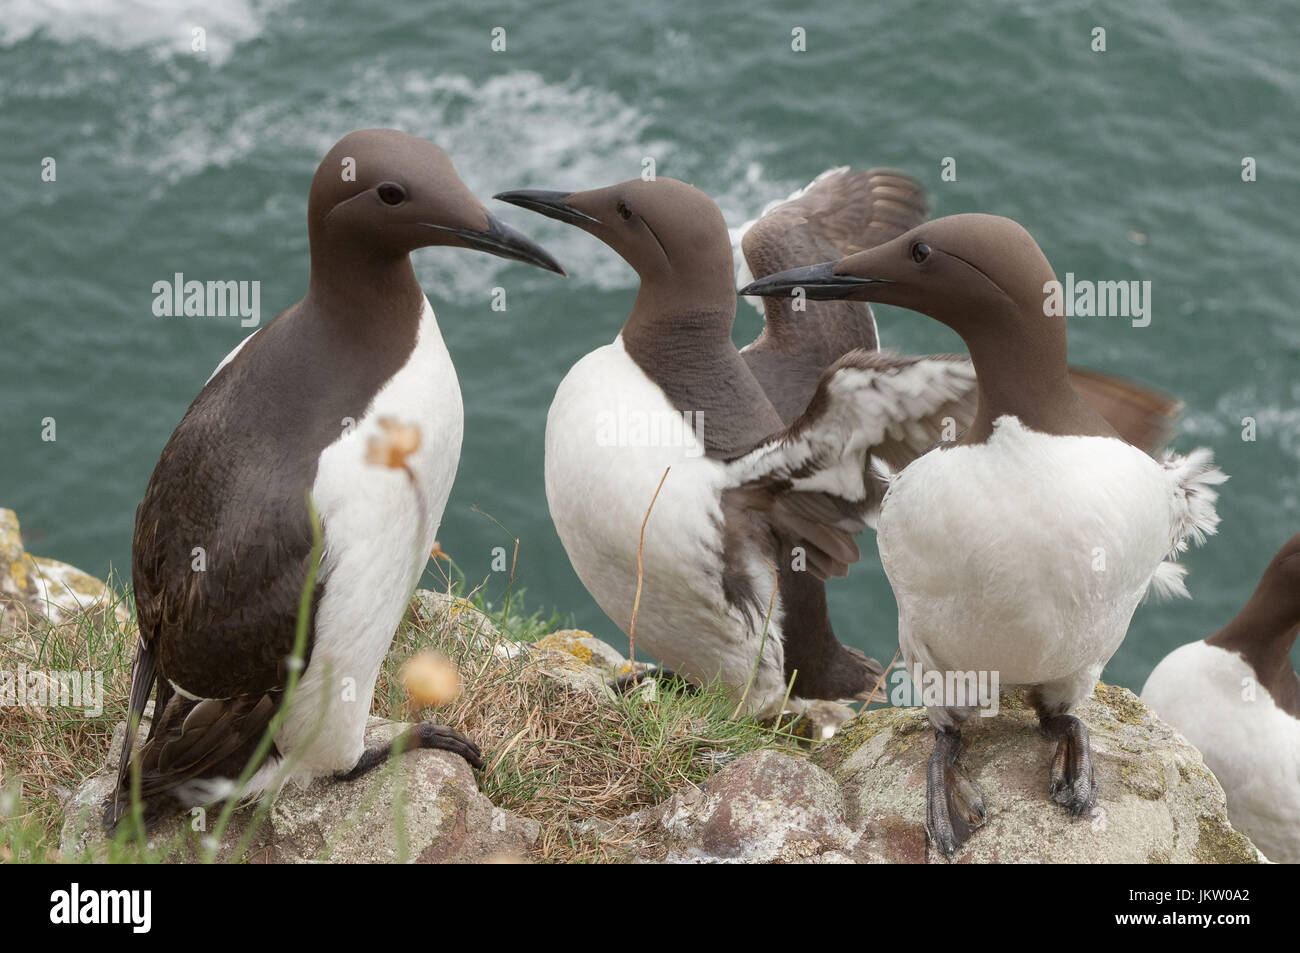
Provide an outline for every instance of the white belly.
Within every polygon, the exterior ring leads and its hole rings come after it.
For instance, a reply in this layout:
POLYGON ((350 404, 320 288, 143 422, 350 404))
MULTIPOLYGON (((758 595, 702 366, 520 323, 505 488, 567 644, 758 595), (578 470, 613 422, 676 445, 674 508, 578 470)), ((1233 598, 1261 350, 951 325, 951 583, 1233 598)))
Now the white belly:
POLYGON ((900 645, 908 662, 945 670, 998 672, 1002 685, 1037 685, 1075 678, 1087 688, 1123 640, 1133 612, 1170 545, 1171 491, 1159 465, 1140 451, 1118 440, 1090 437, 1051 437, 1025 430, 1015 418, 1001 418, 987 444, 931 452, 911 464, 894 480, 883 502, 877 531, 881 558, 899 604, 900 645))
MULTIPOLYGON (((581 581, 605 613, 625 633, 629 633, 637 581, 637 551, 641 525, 665 469, 671 467, 646 526, 643 558, 643 582, 635 636, 637 645, 673 668, 703 683, 717 678, 741 690, 750 678, 764 622, 728 604, 721 587, 718 528, 723 520, 719 497, 725 473, 722 464, 704 457, 702 443, 661 391, 628 356, 620 339, 581 358, 561 382, 547 418, 545 472, 547 500, 557 532, 581 581)), ((749 698, 760 706, 783 689, 779 600, 774 610, 758 678, 749 698)), ((771 573, 756 554, 749 572, 765 609, 772 590, 771 573)))
POLYGON ((1270 860, 1281 863, 1300 863, 1300 723, 1278 707, 1265 689, 1259 686, 1253 670, 1239 654, 1199 641, 1177 648, 1156 666, 1142 691, 1142 699, 1204 755, 1204 761, 1226 791, 1228 816, 1234 827, 1248 836, 1270 860))
POLYGON ((458 379, 427 299, 416 347, 406 365, 384 385, 356 426, 323 451, 312 493, 326 532, 321 572, 326 588, 317 613, 315 642, 291 712, 276 739, 277 747, 297 759, 293 773, 299 777, 350 769, 364 749, 364 729, 379 669, 429 556, 456 473, 463 434, 463 411, 458 379), (365 462, 369 440, 383 433, 378 421, 386 417, 420 428, 420 446, 405 460, 412 474, 365 462))

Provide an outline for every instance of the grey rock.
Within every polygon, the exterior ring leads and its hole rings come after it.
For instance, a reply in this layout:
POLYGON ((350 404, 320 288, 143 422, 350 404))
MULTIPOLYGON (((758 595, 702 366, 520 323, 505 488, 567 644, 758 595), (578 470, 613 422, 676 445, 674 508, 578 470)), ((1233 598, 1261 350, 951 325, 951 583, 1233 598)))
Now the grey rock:
MULTIPOLYGON (((1227 820, 1223 791, 1197 752, 1127 689, 1099 684, 1095 696, 1076 713, 1090 729, 1100 801, 1092 816, 1076 820, 1047 796, 1052 743, 1038 731, 1036 718, 1022 693, 1004 694, 996 718, 972 717, 963 727, 963 750, 959 765, 984 792, 989 819, 952 858, 959 862, 1044 863, 1255 863, 1262 855, 1227 820)), ((945 861, 941 853, 927 847, 924 825, 926 764, 934 738, 923 708, 886 708, 872 711, 842 726, 836 737, 813 751, 812 759, 834 777, 844 792, 848 822, 860 835, 852 855, 858 862, 916 863, 945 861)))
POLYGON ((844 802, 840 790, 830 774, 805 759, 774 751, 757 751, 738 758, 702 786, 674 794, 664 803, 618 823, 620 828, 653 832, 667 845, 667 863, 846 863, 858 837, 846 822, 844 802))
MULTIPOLYGON (((391 863, 403 858, 416 862, 482 862, 521 857, 539 838, 539 824, 496 807, 477 789, 473 773, 464 759, 444 751, 421 750, 404 753, 395 766, 381 767, 352 783, 320 778, 301 788, 290 782, 261 819, 254 805, 233 812, 215 852, 214 860, 284 863, 323 861, 339 863, 391 863)), ((103 801, 113 788, 114 772, 110 769, 81 784, 66 806, 60 849, 66 854, 101 853, 107 849, 99 822, 103 801)), ((169 861, 188 862, 202 857, 220 812, 215 807, 198 816, 186 815, 160 825, 148 842, 169 861)), ((393 738, 408 726, 373 717, 366 732, 367 745, 380 744, 393 738)), ((115 736, 115 747, 120 751, 121 733, 115 736)))

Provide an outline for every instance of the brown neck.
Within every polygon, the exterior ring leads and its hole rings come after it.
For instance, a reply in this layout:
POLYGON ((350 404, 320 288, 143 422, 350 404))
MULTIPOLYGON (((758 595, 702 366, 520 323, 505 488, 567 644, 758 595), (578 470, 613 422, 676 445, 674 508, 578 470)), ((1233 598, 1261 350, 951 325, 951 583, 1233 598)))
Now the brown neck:
POLYGON ((1300 624, 1265 593, 1258 588, 1249 602, 1224 628, 1205 641, 1209 644, 1240 654, 1253 669, 1260 685, 1267 689, 1277 705, 1294 717, 1300 718, 1300 680, 1292 666, 1290 655, 1300 629, 1300 624))
POLYGON ((962 443, 984 443, 992 433, 994 421, 1005 415, 1015 415, 1027 429, 1054 435, 1117 436, 1105 420, 1079 397, 1069 382, 1064 318, 1019 312, 1009 303, 1004 313, 981 316, 973 321, 956 321, 949 323, 966 342, 978 379, 979 403, 976 416, 962 443))
POLYGON ((644 279, 632 310, 621 332, 628 355, 663 391, 676 410, 699 415, 706 451, 712 457, 727 459, 743 453, 782 427, 782 420, 730 339, 736 300, 729 276, 725 296, 708 287, 644 279))
POLYGON ((417 324, 423 308, 423 293, 407 255, 383 253, 355 246, 313 243, 310 282, 303 304, 323 317, 344 320, 351 327, 373 330, 381 322, 411 323, 412 315, 417 324))

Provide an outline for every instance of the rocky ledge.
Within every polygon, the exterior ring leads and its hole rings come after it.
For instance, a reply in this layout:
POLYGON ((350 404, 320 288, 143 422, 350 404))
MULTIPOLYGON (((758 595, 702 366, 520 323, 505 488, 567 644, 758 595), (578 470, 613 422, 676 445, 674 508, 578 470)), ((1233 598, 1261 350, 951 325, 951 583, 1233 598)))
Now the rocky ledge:
MULTIPOLYGON (((806 749, 758 750, 719 764, 707 782, 674 791, 661 802, 619 818, 581 821, 579 833, 619 846, 619 856, 634 862, 725 862, 905 863, 948 862, 928 846, 924 829, 926 764, 933 735, 922 708, 884 708, 857 715, 839 705, 814 705, 798 733, 823 740, 806 749)), ((1227 820, 1223 791, 1196 750, 1128 690, 1101 684, 1078 713, 1091 730, 1100 802, 1090 817, 1074 820, 1046 795, 1052 744, 1038 732, 1035 717, 1020 693, 1003 694, 998 717, 971 719, 963 729, 962 768, 984 790, 989 820, 951 860, 958 862, 1169 863, 1256 863, 1264 858, 1227 820)), ((213 859, 276 862, 494 861, 528 858, 547 819, 525 818, 492 804, 464 760, 441 751, 415 751, 353 783, 321 779, 303 788, 289 784, 268 810, 249 808, 234 812, 218 844, 210 840, 216 813, 178 818, 151 835, 149 841, 169 860, 213 859)), ((129 634, 130 614, 105 584, 68 565, 26 554, 13 511, 0 509, 0 637, 12 648, 31 639, 35 623, 57 626, 87 618, 129 634)), ((609 684, 632 667, 611 646, 581 630, 557 631, 534 643, 511 642, 474 607, 451 595, 420 591, 412 607, 438 631, 452 631, 465 647, 483 643, 489 656, 503 661, 526 657, 538 676, 590 697, 588 712, 616 703, 609 684)), ((105 767, 67 796, 60 847, 66 857, 109 854, 98 821, 125 733, 119 723, 105 767)), ((405 725, 372 717, 366 743, 389 740, 405 725)), ((648 705, 656 698, 652 686, 640 694, 648 705)))
MULTIPOLYGON (((1052 744, 1038 732, 1036 719, 1020 694, 1003 695, 1000 717, 972 720, 963 731, 962 767, 985 792, 989 820, 950 861, 983 863, 1255 863, 1263 859, 1248 839, 1229 826, 1223 791, 1198 753, 1125 688, 1098 685, 1095 695, 1078 714, 1091 728, 1100 799, 1091 817, 1075 820, 1046 796, 1052 744)), ((928 846, 924 825, 926 765, 934 737, 923 709, 888 708, 871 711, 845 724, 834 738, 816 746, 808 759, 762 751, 741 758, 700 788, 677 793, 660 806, 616 822, 622 834, 662 831, 671 862, 945 863, 949 860, 928 846)))
MULTIPOLYGON (((761 749, 727 763, 706 783, 677 791, 658 805, 612 821, 586 822, 587 832, 623 846, 632 862, 709 863, 949 863, 928 846, 924 828, 926 763, 933 737, 922 708, 883 708, 857 716, 805 755, 761 749)), ((1127 689, 1099 684, 1094 697, 1078 712, 1091 731, 1101 799, 1092 816, 1075 820, 1046 796, 1051 748, 1021 694, 1005 693, 998 717, 972 720, 964 730, 963 770, 985 791, 989 819, 952 861, 1019 863, 1257 863, 1263 856, 1227 820, 1223 791, 1196 751, 1127 689)), ((214 858, 273 862, 484 861, 525 859, 539 835, 539 824, 491 805, 464 761, 441 751, 406 753, 395 770, 380 770, 354 783, 319 780, 304 788, 287 787, 263 819, 252 808, 236 812, 214 858)), ((518 650, 545 654, 555 677, 600 696, 607 692, 607 678, 622 667, 616 651, 580 632, 571 630, 518 650)), ((98 849, 97 806, 112 787, 108 769, 83 784, 69 800, 61 846, 66 853, 98 849)), ((204 843, 191 818, 181 818, 151 837, 153 844, 186 843, 171 859, 189 860, 201 855, 204 843)), ((367 743, 389 738, 403 726, 372 718, 367 743)))
POLYGON ((0 507, 0 639, 20 638, 34 625, 63 625, 88 617, 101 625, 109 616, 120 627, 129 626, 131 621, 128 607, 105 583, 70 565, 49 558, 31 555, 26 551, 16 512, 0 507))

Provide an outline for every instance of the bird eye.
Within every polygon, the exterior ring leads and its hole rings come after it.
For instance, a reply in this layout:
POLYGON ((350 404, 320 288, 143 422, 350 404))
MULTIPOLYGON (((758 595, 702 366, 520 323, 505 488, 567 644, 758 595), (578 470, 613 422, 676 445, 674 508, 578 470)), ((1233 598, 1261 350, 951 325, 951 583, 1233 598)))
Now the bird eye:
POLYGON ((619 201, 617 208, 617 212, 623 220, 628 220, 632 216, 632 212, 626 203, 619 201))
POLYGON ((910 249, 910 254, 913 261, 919 263, 923 262, 931 255, 931 249, 929 245, 921 240, 913 243, 910 249))
POLYGON ((406 200, 406 192, 401 186, 393 183, 385 183, 378 186, 377 191, 380 198, 384 203, 390 206, 395 206, 399 205, 406 200))

